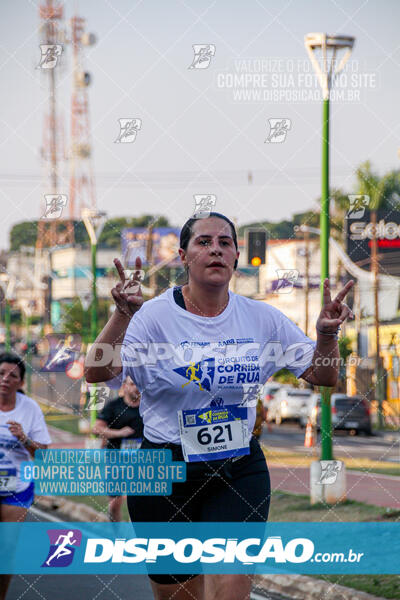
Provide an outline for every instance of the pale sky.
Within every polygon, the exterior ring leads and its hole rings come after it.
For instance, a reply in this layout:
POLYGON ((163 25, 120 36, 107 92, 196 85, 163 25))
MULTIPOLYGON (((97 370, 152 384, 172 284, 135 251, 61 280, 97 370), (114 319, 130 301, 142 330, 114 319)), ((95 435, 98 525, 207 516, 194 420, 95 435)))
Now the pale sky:
MULTIPOLYGON (((300 211, 315 208, 320 188, 321 125, 321 102, 319 97, 298 101, 295 95, 302 91, 319 93, 304 46, 304 33, 321 31, 355 36, 356 42, 350 62, 338 89, 342 93, 331 102, 331 186, 341 186, 350 193, 354 191, 354 170, 363 160, 370 159, 380 173, 399 166, 400 45, 398 34, 400 3, 395 0, 291 0, 208 1, 180 0, 82 0, 78 3, 65 1, 66 24, 78 4, 79 14, 87 19, 87 30, 96 34, 97 43, 85 51, 85 67, 93 78, 89 93, 94 175, 98 208, 113 216, 155 213, 167 216, 173 226, 180 226, 194 210, 193 194, 214 194, 217 198, 217 210, 237 219, 238 225, 263 220, 278 221, 300 211), (141 126, 134 143, 116 144, 120 118, 141 118, 141 126), (191 68, 194 43, 215 45, 215 53, 206 69, 191 68), (290 125, 283 143, 264 143, 270 131, 268 119, 290 119, 290 125), (247 75, 247 98, 234 75, 247 75), (253 171, 253 183, 249 186, 247 172, 253 171)), ((45 188, 41 152, 46 78, 39 68, 38 2, 31 0, 3 0, 0 10, 0 70, 2 81, 0 132, 1 231, 0 248, 7 248, 9 231, 14 223, 40 217, 45 188)), ((70 125, 71 47, 65 47, 63 67, 59 71, 58 106, 64 117, 67 151, 70 125)), ((58 193, 68 193, 68 164, 64 166, 58 193)))

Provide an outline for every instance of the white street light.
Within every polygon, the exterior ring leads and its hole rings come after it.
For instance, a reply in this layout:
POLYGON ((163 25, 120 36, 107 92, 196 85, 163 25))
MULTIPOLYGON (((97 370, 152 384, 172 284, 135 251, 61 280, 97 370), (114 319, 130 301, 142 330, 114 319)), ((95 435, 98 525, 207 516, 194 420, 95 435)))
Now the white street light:
POLYGON ((317 74, 323 93, 323 100, 329 99, 329 92, 335 76, 343 69, 350 56, 355 41, 355 37, 349 36, 331 35, 323 33, 310 33, 305 36, 305 46, 313 66, 317 74), (340 50, 346 50, 340 61, 337 60, 337 55, 340 50))

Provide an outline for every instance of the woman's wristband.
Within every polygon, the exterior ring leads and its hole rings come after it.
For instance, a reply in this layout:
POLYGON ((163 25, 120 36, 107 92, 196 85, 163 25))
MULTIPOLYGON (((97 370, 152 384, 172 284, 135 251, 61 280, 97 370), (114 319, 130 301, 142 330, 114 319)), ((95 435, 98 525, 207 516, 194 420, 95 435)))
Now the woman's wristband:
POLYGON ((29 437, 25 435, 24 439, 22 441, 21 439, 21 443, 26 447, 30 447, 33 446, 33 442, 32 441, 29 437))
POLYGON ((323 335, 326 335, 332 337, 337 340, 338 338, 338 334, 340 330, 340 326, 339 325, 335 332, 326 332, 316 327, 317 332, 323 335))

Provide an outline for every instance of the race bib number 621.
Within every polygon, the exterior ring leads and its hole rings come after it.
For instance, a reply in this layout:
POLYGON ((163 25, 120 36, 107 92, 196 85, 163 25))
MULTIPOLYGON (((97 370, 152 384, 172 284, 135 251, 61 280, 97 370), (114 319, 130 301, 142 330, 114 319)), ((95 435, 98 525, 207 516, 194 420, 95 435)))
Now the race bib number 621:
POLYGON ((233 405, 220 408, 208 408, 178 411, 178 416, 182 448, 185 461, 217 460, 249 454, 249 442, 247 408, 233 405))

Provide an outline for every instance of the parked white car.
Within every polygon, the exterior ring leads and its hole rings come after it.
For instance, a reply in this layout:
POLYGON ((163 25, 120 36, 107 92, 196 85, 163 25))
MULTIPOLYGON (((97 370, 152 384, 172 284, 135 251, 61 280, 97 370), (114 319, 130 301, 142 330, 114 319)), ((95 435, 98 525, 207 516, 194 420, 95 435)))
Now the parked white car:
POLYGON ((269 422, 274 421, 277 425, 281 424, 284 420, 292 419, 298 421, 304 409, 304 407, 308 405, 312 393, 312 389, 304 389, 289 387, 284 387, 276 393, 269 403, 268 408, 268 414, 267 419, 269 422))
POLYGON ((275 382, 272 382, 264 384, 262 392, 262 398, 264 407, 268 409, 271 401, 279 390, 282 389, 282 384, 275 382))

